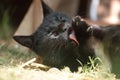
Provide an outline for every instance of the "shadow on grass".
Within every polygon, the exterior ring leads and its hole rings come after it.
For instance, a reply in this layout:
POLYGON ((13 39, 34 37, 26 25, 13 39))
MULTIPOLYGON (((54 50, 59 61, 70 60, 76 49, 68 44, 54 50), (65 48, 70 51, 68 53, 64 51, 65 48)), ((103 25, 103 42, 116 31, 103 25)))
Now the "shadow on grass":
POLYGON ((22 63, 27 61, 28 60, 29 60, 37 55, 33 54, 33 52, 29 52, 31 51, 28 52, 26 49, 26 51, 21 48, 23 47, 18 46, 20 47, 10 46, 9 46, 4 43, 2 44, 0 44, 0 65, 9 66, 7 65, 13 66, 18 65, 22 63))

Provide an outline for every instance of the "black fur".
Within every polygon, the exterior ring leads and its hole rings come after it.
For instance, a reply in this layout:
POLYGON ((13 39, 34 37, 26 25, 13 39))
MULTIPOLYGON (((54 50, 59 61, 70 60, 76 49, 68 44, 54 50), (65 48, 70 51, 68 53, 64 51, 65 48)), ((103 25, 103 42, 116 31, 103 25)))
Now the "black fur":
POLYGON ((69 37, 70 32, 71 34, 71 24, 72 20, 71 17, 68 16, 62 13, 53 11, 52 9, 47 6, 44 2, 42 2, 43 6, 43 10, 44 16, 43 22, 37 30, 32 35, 28 36, 19 36, 21 35, 15 36, 13 37, 15 41, 16 41, 22 45, 27 47, 34 51, 35 53, 41 57, 42 57, 43 64, 53 67, 56 67, 60 69, 66 66, 70 67, 71 71, 76 71, 78 70, 78 66, 80 66, 80 64, 77 60, 77 56, 74 54, 79 53, 75 50, 77 50, 77 46, 75 42, 70 40, 69 37))
POLYGON ((83 54, 87 54, 88 52, 92 52, 94 54, 98 54, 94 52, 95 50, 95 48, 91 47, 94 45, 95 47, 96 43, 100 43, 101 44, 103 48, 103 52, 105 52, 101 55, 103 55, 102 57, 106 56, 104 57, 107 58, 102 61, 105 62, 104 60, 107 60, 108 57, 109 61, 108 59, 109 62, 107 63, 111 63, 111 65, 106 67, 110 68, 108 67, 112 66, 112 72, 116 73, 117 77, 120 77, 120 70, 118 69, 120 66, 119 62, 120 58, 120 25, 116 25, 104 26, 96 26, 87 24, 86 21, 84 21, 78 16, 74 18, 72 23, 74 31, 75 31, 75 34, 77 39, 80 44, 79 48, 80 52, 80 55, 82 50, 83 54), (92 43, 92 40, 94 41, 94 43, 92 43), (90 43, 91 43, 91 45, 87 44, 90 43), (92 39, 91 41, 90 39, 92 38, 92 39))

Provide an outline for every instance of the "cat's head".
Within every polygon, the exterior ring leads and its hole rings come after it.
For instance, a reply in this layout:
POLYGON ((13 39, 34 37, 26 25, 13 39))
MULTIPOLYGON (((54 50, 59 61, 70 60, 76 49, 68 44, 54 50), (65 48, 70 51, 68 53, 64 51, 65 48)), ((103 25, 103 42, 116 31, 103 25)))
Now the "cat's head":
POLYGON ((37 30, 38 31, 35 31, 32 35, 28 36, 15 36, 13 37, 15 41, 16 41, 22 45, 27 47, 31 49, 36 52, 39 56, 42 56, 44 63, 50 65, 54 66, 63 64, 63 63, 66 59, 68 57, 72 57, 74 56, 70 56, 73 52, 76 45, 76 40, 75 42, 74 34, 71 30, 71 25, 72 19, 68 15, 58 12, 56 12, 54 11, 43 2, 42 1, 43 11, 44 17, 43 22, 37 30), (72 35, 74 37, 69 37, 72 35))

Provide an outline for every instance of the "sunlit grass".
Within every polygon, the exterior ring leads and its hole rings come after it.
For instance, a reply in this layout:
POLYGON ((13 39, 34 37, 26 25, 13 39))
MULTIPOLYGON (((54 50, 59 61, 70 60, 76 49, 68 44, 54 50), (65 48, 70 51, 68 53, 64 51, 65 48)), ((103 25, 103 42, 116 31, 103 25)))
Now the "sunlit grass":
POLYGON ((56 68, 51 68, 51 69, 47 71, 39 70, 41 69, 37 69, 33 68, 35 69, 30 68, 24 69, 20 67, 22 63, 24 63, 29 60, 33 58, 34 57, 36 56, 32 53, 31 54, 26 51, 22 51, 24 50, 23 47, 15 46, 10 46, 5 43, 1 44, 0 45, 0 80, 116 80, 115 75, 105 70, 106 69, 102 66, 101 62, 102 63, 100 59, 99 58, 95 58, 95 59, 90 58, 90 62, 91 66, 88 67, 88 66, 79 67, 79 71, 77 72, 72 73, 69 69, 70 68, 66 67, 63 69, 61 71, 56 68), (95 64, 97 62, 100 64, 95 64))
POLYGON ((97 71, 86 73, 73 73, 65 71, 59 71, 59 70, 55 68, 49 69, 51 70, 44 72, 46 71, 31 69, 24 69, 17 67, 4 67, 0 68, 0 80, 116 80, 114 76, 115 75, 113 75, 109 73, 105 74, 107 73, 101 72, 97 72, 97 71))

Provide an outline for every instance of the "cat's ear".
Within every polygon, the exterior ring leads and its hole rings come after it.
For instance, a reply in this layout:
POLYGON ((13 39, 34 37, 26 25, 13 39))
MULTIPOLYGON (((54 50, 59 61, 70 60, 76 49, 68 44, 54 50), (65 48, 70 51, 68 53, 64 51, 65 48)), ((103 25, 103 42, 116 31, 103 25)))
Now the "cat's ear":
POLYGON ((33 37, 31 36, 13 36, 13 39, 17 42, 26 47, 31 48, 32 48, 33 41, 33 37))
POLYGON ((41 0, 42 4, 43 13, 44 17, 53 12, 53 10, 42 0, 41 0))

